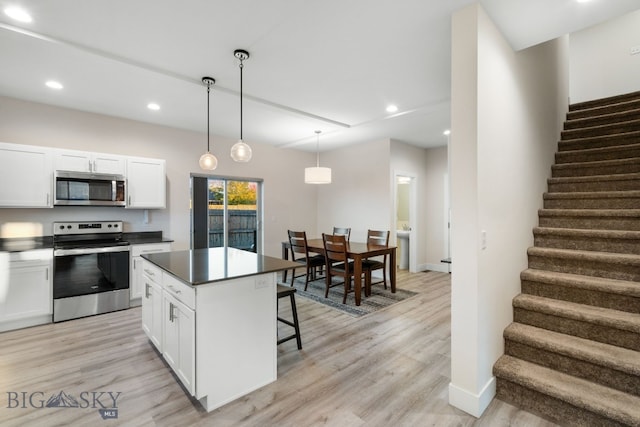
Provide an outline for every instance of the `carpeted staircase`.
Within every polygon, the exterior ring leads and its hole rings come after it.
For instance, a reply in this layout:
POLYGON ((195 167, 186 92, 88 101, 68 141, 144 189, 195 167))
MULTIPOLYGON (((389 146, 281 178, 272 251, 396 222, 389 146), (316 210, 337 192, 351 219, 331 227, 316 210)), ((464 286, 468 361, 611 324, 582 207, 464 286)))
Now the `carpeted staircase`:
POLYGON ((539 226, 534 229, 534 247, 528 249, 529 268, 521 273, 522 293, 513 299, 514 322, 504 330, 505 354, 494 365, 498 398, 540 415, 564 426, 640 426, 640 91, 630 94, 571 105, 569 110, 544 199, 544 208, 539 211, 539 226))

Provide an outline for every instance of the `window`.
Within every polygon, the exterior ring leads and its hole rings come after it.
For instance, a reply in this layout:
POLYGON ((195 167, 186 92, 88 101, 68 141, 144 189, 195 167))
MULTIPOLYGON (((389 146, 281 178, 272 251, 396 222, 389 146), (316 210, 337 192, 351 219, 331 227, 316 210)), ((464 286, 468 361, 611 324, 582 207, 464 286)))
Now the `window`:
POLYGON ((231 247, 256 252, 261 252, 261 231, 258 227, 261 223, 262 203, 261 197, 262 189, 262 181, 257 179, 247 179, 237 178, 192 176, 192 245, 193 249, 215 247, 231 247))

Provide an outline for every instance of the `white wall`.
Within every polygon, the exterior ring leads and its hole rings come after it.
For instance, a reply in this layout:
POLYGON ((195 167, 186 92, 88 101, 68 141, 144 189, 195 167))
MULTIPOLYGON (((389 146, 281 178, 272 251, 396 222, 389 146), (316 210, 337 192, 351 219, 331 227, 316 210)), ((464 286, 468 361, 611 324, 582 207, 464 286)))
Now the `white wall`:
POLYGON ((503 330, 512 320, 511 299, 520 292, 519 272, 527 268, 526 249, 533 244, 532 229, 537 223, 537 211, 542 205, 542 199, 566 108, 568 89, 568 41, 566 37, 515 53, 480 6, 474 4, 454 14, 453 25, 451 168, 452 188, 452 378, 450 386, 450 403, 476 416, 482 413, 495 393, 495 380, 492 375, 492 366, 503 353, 503 330), (482 247, 482 232, 486 232, 486 248, 482 247))
MULTIPOLYGON (((52 209, 0 209, 0 224, 12 221, 32 221, 42 223, 45 234, 51 234, 51 222, 64 220, 80 220, 121 219, 125 221, 125 231, 163 231, 164 235, 175 240, 173 249, 187 249, 190 244, 190 173, 203 173, 199 168, 197 161, 206 148, 206 134, 199 133, 29 102, 0 96, 0 141, 4 142, 167 159, 168 209, 150 211, 150 224, 143 224, 143 211, 117 208, 82 207, 56 207, 52 209)), ((233 162, 229 155, 230 146, 236 141, 212 136, 212 152, 218 157, 219 163, 215 173, 221 175, 264 179, 264 254, 280 257, 280 242, 286 239, 287 228, 315 230, 316 226, 316 191, 304 183, 304 166, 315 163, 315 155, 311 153, 252 143, 253 155, 251 162, 243 164, 233 162)))
POLYGON ((366 241, 368 229, 386 230, 390 228, 391 220, 391 206, 390 147, 390 140, 384 140, 349 146, 339 149, 321 153, 320 165, 332 168, 332 184, 314 186, 318 195, 317 227, 314 233, 306 233, 318 238, 323 233, 332 233, 333 227, 351 227, 351 240, 362 242, 366 241))
POLYGON ((640 10, 618 17, 604 23, 570 35, 570 98, 572 103, 585 101, 632 92, 640 91, 640 54, 630 55, 630 47, 640 47, 640 10))

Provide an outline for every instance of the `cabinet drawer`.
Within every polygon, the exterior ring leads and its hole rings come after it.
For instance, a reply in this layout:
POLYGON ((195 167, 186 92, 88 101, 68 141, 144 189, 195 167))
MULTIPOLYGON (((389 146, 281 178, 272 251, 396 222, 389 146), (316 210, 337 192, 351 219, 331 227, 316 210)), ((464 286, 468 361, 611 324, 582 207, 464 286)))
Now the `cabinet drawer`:
POLYGON ((161 269, 148 261, 144 261, 142 265, 143 271, 143 275, 147 276, 150 280, 158 284, 162 284, 163 277, 163 273, 161 269))
POLYGON ((165 291, 172 295, 191 309, 195 309, 195 289, 180 281, 168 274, 165 274, 163 278, 163 283, 165 291))
POLYGON ((155 253, 166 252, 170 251, 170 243, 156 243, 152 244, 140 244, 131 246, 131 256, 133 257, 151 253, 155 253))

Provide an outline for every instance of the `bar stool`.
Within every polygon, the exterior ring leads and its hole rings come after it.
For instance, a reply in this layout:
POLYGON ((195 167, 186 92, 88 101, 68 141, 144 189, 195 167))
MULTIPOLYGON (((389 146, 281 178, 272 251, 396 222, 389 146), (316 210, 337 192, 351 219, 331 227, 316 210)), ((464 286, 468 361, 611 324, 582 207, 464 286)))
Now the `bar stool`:
POLYGON ((295 333, 289 336, 277 340, 278 345, 295 338, 297 342, 298 351, 302 349, 300 330, 299 325, 295 300, 295 296, 296 288, 281 285, 277 284, 277 297, 279 303, 279 299, 289 297, 291 306, 293 321, 282 318, 278 316, 277 320, 285 324, 294 328, 295 333))

